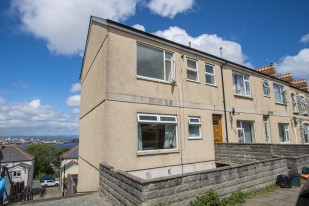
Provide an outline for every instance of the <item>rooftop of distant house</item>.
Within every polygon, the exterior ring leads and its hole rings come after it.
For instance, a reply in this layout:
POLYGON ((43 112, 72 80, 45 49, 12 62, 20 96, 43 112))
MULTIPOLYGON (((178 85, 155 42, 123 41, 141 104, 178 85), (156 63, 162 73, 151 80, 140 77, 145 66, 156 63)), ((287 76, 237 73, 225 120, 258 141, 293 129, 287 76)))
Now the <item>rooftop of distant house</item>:
POLYGON ((0 159, 1 163, 12 162, 13 162, 32 161, 34 158, 35 157, 26 152, 22 150, 17 146, 15 144, 7 145, 2 145, 1 143, 0 148, 1 146, 0 153, 0 159))
POLYGON ((79 145, 76 146, 63 154, 59 157, 62 159, 78 159, 79 145))

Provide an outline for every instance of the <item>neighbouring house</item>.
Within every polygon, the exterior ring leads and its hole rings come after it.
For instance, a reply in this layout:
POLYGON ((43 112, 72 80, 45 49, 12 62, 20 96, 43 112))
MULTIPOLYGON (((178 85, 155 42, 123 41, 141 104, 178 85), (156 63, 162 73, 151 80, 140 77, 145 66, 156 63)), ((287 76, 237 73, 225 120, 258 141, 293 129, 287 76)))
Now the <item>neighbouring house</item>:
POLYGON ((91 17, 83 62, 80 76, 81 86, 79 171, 78 192, 97 191, 99 187, 99 164, 110 165, 116 170, 121 170, 144 179, 149 179, 216 168, 214 146, 214 142, 293 144, 308 143, 308 90, 306 81, 295 81, 292 76, 277 76, 273 64, 255 70, 204 52, 113 21, 95 17, 91 17))
POLYGON ((0 145, 0 154, 1 170, 3 167, 7 167, 10 174, 13 182, 24 182, 24 185, 29 187, 32 188, 33 175, 34 171, 34 157, 26 152, 22 150, 17 146, 14 144, 10 145, 0 145))
POLYGON ((64 178, 68 178, 68 175, 70 175, 74 177, 76 179, 74 179, 77 183, 78 167, 79 148, 79 145, 76 146, 60 156, 61 162, 60 184, 61 186, 61 193, 63 193, 64 187, 64 178))

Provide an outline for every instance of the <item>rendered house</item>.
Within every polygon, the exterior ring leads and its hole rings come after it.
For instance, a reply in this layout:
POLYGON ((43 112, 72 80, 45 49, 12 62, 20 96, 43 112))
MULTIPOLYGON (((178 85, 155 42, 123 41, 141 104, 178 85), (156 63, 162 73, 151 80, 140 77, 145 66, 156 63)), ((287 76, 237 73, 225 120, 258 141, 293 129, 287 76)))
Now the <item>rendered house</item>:
MULTIPOLYGON (((292 94, 295 94, 298 99, 300 95, 308 96, 308 89, 278 77, 270 73, 275 71, 273 65, 254 70, 206 53, 127 26, 116 22, 95 17, 91 17, 81 74, 80 148, 79 153, 79 181, 78 188, 79 192, 99 190, 99 163, 103 163, 136 176, 146 179, 178 174, 215 168, 214 142, 265 143, 288 143, 297 144, 304 143, 305 135, 300 133, 303 128, 302 123, 309 120, 305 114, 299 115, 293 112, 292 94)), ((300 105, 300 100, 296 99, 296 105, 300 105)))
POLYGON ((5 166, 6 167, 7 167, 11 176, 13 182, 24 182, 25 186, 30 186, 28 187, 32 188, 32 184, 34 168, 34 157, 31 155, 20 149, 15 145, 1 145, 0 154, 1 168, 5 166))
POLYGON ((78 173, 78 165, 79 145, 76 146, 60 156, 61 162, 61 170, 60 177, 61 193, 63 192, 63 182, 64 178, 67 178, 69 174, 72 175, 77 175, 78 173))

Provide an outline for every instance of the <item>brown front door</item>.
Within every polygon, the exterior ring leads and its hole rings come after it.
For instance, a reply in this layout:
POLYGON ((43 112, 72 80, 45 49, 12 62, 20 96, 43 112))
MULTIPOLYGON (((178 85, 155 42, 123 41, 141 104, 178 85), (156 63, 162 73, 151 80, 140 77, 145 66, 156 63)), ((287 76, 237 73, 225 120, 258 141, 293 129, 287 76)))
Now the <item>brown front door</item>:
POLYGON ((217 143, 221 143, 223 142, 222 135, 222 128, 221 119, 221 115, 213 115, 213 130, 214 142, 217 143))

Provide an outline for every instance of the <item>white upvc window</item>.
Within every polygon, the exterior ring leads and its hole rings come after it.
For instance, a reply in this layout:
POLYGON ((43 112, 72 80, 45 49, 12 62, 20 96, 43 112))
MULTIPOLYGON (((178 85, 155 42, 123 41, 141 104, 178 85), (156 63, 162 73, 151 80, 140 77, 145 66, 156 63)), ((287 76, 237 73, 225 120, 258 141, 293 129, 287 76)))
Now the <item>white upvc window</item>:
POLYGON ((175 73, 174 54, 171 52, 161 49, 143 44, 139 43, 137 43, 137 76, 149 79, 158 80, 168 82, 175 82, 175 73))
POLYGON ((293 112, 297 112, 297 102, 296 97, 294 93, 291 94, 291 99, 293 112))
POLYGON ((308 104, 304 96, 301 96, 300 99, 300 105, 302 109, 303 112, 306 112, 307 110, 308 104))
POLYGON ((239 143, 255 143, 255 137, 254 122, 252 121, 237 121, 237 129, 238 133, 239 143))
POLYGON ((267 80, 263 80, 263 93, 265 97, 269 97, 270 95, 270 86, 267 80))
POLYGON ((176 150, 178 149, 177 138, 177 117, 173 115, 169 115, 147 114, 137 114, 138 122, 138 151, 140 152, 147 151, 151 152, 152 151, 165 151, 176 150))
POLYGON ((200 117, 188 117, 188 127, 189 139, 201 139, 201 122, 200 117))
POLYGON ((13 177, 20 177, 21 175, 21 171, 13 171, 12 174, 13 177))
POLYGON ((283 143, 288 143, 290 142, 289 127, 288 129, 289 125, 290 124, 284 123, 280 123, 278 124, 279 128, 279 132, 280 142, 283 143))
POLYGON ((212 85, 216 85, 215 74, 215 68, 214 66, 209 64, 205 64, 205 78, 206 84, 212 85))
POLYGON ((234 72, 233 73, 233 84, 234 94, 237 95, 245 96, 249 96, 251 95, 250 82, 249 75, 242 74, 234 72))
POLYGON ((284 87, 281 85, 275 83, 273 84, 275 96, 275 102, 280 103, 284 103, 283 100, 283 91, 284 87))
POLYGON ((199 82, 198 69, 198 62, 196 60, 189 58, 187 58, 187 80, 189 80, 199 82))
POLYGON ((304 143, 309 143, 309 126, 306 122, 306 124, 303 124, 304 134, 304 143))

